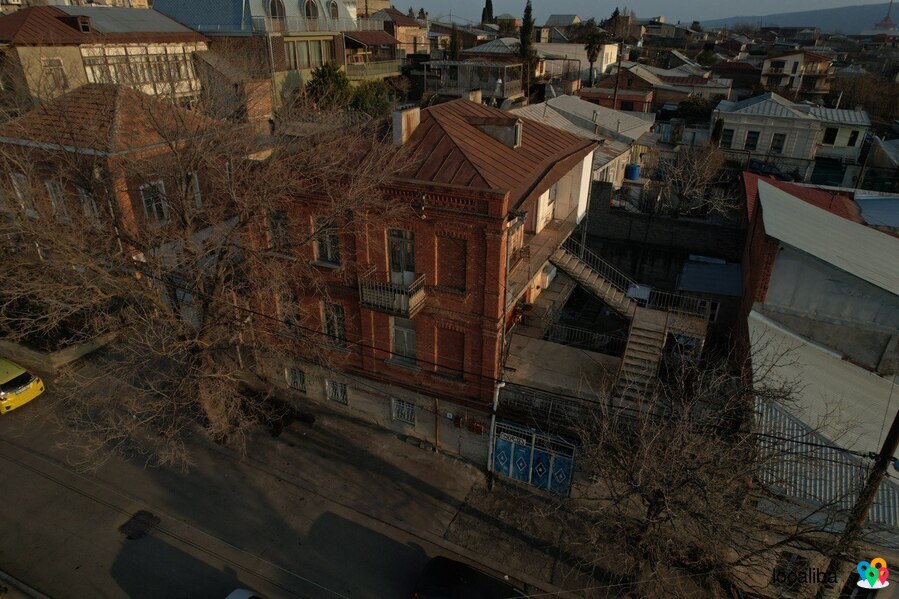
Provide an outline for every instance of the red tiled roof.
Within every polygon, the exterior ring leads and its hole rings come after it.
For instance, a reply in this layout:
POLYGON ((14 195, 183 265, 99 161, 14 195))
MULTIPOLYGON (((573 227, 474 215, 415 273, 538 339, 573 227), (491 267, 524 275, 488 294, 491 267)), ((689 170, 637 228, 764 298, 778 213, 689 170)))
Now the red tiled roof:
POLYGON ((0 143, 27 144, 46 144, 50 146, 107 153, 120 153, 153 146, 164 142, 190 138, 213 126, 217 122, 194 112, 179 108, 166 101, 146 95, 125 86, 105 84, 87 84, 45 103, 18 117, 0 125, 0 143))
POLYGON ((771 177, 767 177, 748 172, 743 173, 744 190, 747 203, 747 210, 748 218, 752 220, 758 201, 758 183, 760 179, 808 203, 816 206, 833 214, 854 222, 864 224, 859 208, 850 195, 812 186, 807 186, 794 183, 779 181, 771 177))
POLYGON ((530 120, 522 120, 521 146, 512 148, 483 131, 477 124, 496 119, 497 124, 505 124, 519 118, 506 112, 466 100, 455 100, 425 109, 421 113, 421 121, 409 141, 411 155, 420 159, 406 176, 411 179, 446 185, 458 185, 477 189, 511 192, 511 205, 516 206, 535 193, 543 193, 537 186, 552 168, 560 162, 583 158, 595 147, 596 143, 571 133, 530 120))
POLYGON ((348 38, 367 46, 384 45, 399 45, 399 40, 385 31, 358 31, 356 32, 348 32, 343 35, 348 38))
POLYGON ((382 11, 390 16, 391 20, 398 26, 415 27, 420 27, 418 21, 411 17, 392 7, 385 9, 382 11))
POLYGON ((117 32, 103 33, 96 30, 86 33, 77 28, 77 17, 69 14, 54 6, 35 6, 22 9, 8 15, 0 16, 0 42, 22 45, 75 45, 88 43, 119 42, 152 42, 205 41, 205 37, 193 31, 141 32, 117 32))

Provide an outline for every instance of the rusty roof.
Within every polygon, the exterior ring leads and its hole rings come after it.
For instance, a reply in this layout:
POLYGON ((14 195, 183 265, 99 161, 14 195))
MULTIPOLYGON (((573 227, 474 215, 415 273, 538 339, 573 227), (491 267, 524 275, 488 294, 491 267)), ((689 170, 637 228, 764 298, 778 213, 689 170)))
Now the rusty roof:
POLYGON ((507 112, 463 99, 459 99, 422 110, 420 123, 408 142, 413 157, 420 158, 406 176, 411 179, 433 183, 510 193, 511 205, 516 206, 535 193, 539 194, 554 181, 543 181, 552 170, 554 174, 562 167, 573 168, 574 162, 587 156, 596 146, 595 142, 571 133, 530 120, 522 121, 521 146, 512 148, 484 131, 478 125, 488 120, 504 124, 517 121, 517 117, 507 112))
POLYGON ((68 7, 64 10, 55 6, 34 6, 0 17, 0 42, 23 45, 74 45, 96 43, 205 41, 205 37, 181 25, 153 9, 140 9, 97 7, 68 7), (99 17, 96 21, 91 18, 91 32, 81 32, 77 22, 78 17, 99 17), (108 13, 95 11, 116 11, 116 19, 106 18, 108 13))
POLYGON ((385 45, 399 45, 399 40, 385 31, 381 30, 379 31, 362 31, 348 32, 344 33, 345 37, 362 44, 366 46, 385 45))
POLYGON ((391 6, 391 7, 378 11, 385 14, 398 26, 411 27, 422 27, 416 19, 405 14, 391 6))
POLYGON ((90 151, 102 154, 124 153, 157 145, 169 141, 193 137, 212 127, 217 122, 195 112, 179 108, 164 100, 146 95, 125 86, 106 84, 87 84, 45 103, 18 117, 0 125, 0 143, 27 145, 74 151, 90 151))

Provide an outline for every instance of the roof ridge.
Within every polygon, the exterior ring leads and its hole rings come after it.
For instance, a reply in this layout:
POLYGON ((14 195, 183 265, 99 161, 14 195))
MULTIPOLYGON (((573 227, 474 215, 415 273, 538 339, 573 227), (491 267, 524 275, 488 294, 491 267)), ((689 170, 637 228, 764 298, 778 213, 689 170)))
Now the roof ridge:
MULTIPOLYGON (((478 174, 488 185, 493 190, 498 189, 490 180, 478 166, 475 162, 470 159, 467 152, 463 150, 455 136, 441 123, 439 119, 435 117, 435 113, 431 112, 431 117, 435 122, 436 124, 453 143, 459 151, 463 158, 478 174)), ((445 106, 451 105, 457 103, 461 103, 465 101, 462 98, 443 104, 445 106)))

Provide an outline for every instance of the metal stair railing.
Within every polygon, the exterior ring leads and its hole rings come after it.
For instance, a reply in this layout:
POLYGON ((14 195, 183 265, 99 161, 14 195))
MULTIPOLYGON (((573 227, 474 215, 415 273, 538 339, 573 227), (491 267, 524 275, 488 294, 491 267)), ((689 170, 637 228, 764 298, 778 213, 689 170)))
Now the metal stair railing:
POLYGON ((571 253, 593 270, 601 277, 610 283, 621 292, 626 294, 631 287, 638 285, 635 281, 570 236, 563 244, 563 248, 571 253))

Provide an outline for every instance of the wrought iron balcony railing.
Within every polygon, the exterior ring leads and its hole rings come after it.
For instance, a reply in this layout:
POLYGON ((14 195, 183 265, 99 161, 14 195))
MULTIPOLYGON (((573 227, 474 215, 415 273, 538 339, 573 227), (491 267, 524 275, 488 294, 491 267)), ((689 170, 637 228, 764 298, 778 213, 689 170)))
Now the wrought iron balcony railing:
POLYGON ((378 272, 373 268, 360 273, 359 281, 360 302, 362 306, 370 309, 408 318, 414 317, 423 307, 426 299, 425 284, 426 278, 425 274, 418 274, 414 280, 408 285, 389 282, 389 274, 382 272, 378 272))

